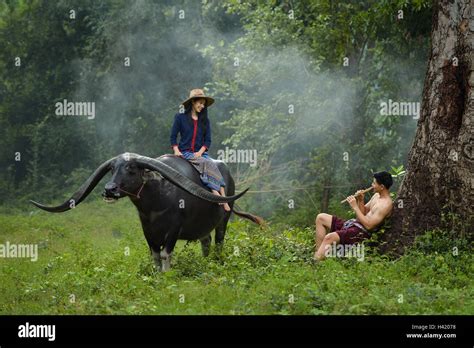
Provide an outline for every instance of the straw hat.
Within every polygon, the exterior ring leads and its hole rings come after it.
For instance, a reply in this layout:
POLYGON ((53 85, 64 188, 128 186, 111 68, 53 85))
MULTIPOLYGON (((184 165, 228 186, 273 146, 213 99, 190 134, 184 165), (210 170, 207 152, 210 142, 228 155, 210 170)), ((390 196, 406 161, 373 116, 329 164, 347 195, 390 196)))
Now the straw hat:
POLYGON ((203 90, 201 89, 194 89, 190 91, 190 94, 188 98, 183 103, 182 101, 182 105, 186 108, 193 99, 203 98, 206 99, 206 107, 208 107, 214 103, 214 99, 211 97, 205 95, 203 90))

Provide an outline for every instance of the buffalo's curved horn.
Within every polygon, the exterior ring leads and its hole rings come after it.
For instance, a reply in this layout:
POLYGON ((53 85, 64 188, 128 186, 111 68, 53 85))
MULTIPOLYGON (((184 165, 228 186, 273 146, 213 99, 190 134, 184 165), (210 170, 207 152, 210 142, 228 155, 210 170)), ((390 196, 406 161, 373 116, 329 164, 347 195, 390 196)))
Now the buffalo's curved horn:
POLYGON ((227 203, 236 200, 246 193, 249 188, 237 195, 231 196, 219 196, 212 193, 203 188, 173 168, 159 160, 143 156, 136 156, 136 163, 147 169, 160 172, 159 173, 164 177, 170 181, 170 182, 191 194, 201 199, 215 203, 227 203))
POLYGON ((103 163, 98 167, 95 171, 84 183, 77 192, 73 194, 71 198, 62 204, 57 206, 49 207, 34 201, 30 199, 30 202, 39 208, 45 210, 49 212, 63 212, 68 210, 74 207, 86 198, 104 176, 110 169, 110 164, 117 158, 115 157, 103 163))

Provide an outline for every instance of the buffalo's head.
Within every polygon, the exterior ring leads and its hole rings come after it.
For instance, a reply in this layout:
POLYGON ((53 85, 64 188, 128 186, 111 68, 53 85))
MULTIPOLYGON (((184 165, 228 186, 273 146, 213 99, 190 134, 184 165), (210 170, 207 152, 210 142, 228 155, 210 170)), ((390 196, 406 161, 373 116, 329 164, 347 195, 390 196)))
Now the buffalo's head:
POLYGON ((51 212, 64 212, 74 207, 86 198, 104 176, 110 171, 112 174, 112 178, 105 186, 103 194, 104 200, 109 202, 113 202, 122 197, 127 196, 136 196, 143 184, 143 171, 146 169, 158 172, 167 180, 198 198, 215 203, 221 203, 234 201, 246 193, 247 189, 237 195, 224 197, 215 195, 194 182, 171 167, 159 160, 131 153, 126 153, 113 158, 101 164, 72 197, 61 205, 51 207, 43 205, 34 201, 29 201, 36 206, 44 210, 51 212))
POLYGON ((106 202, 114 202, 118 199, 127 196, 134 196, 139 198, 139 195, 144 183, 143 180, 144 167, 138 163, 135 157, 130 158, 130 154, 126 153, 126 154, 116 157, 109 165, 112 176, 111 180, 106 183, 102 196, 106 202))

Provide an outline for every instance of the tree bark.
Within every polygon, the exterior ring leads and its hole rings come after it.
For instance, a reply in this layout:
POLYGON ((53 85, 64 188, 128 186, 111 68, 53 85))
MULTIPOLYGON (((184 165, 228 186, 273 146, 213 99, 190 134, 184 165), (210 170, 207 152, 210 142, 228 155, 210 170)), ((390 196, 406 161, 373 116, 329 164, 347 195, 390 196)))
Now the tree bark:
POLYGON ((420 117, 414 141, 408 157, 407 173, 399 189, 391 222, 391 229, 386 232, 383 238, 386 242, 382 248, 386 251, 394 251, 400 254, 411 244, 416 236, 436 227, 442 227, 441 215, 445 212, 456 213, 464 222, 468 233, 472 238, 474 183, 474 91, 474 0, 441 0, 434 3, 433 20, 431 35, 431 53, 424 85, 420 117))

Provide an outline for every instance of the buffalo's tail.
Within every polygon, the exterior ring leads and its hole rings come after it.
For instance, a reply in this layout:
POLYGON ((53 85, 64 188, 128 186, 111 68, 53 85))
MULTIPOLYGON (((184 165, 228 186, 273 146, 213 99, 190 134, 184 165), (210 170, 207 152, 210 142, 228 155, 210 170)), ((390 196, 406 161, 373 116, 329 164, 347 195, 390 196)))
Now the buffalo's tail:
POLYGON ((261 217, 247 212, 239 211, 232 209, 233 213, 243 218, 245 218, 259 225, 260 226, 265 226, 265 220, 261 217))

